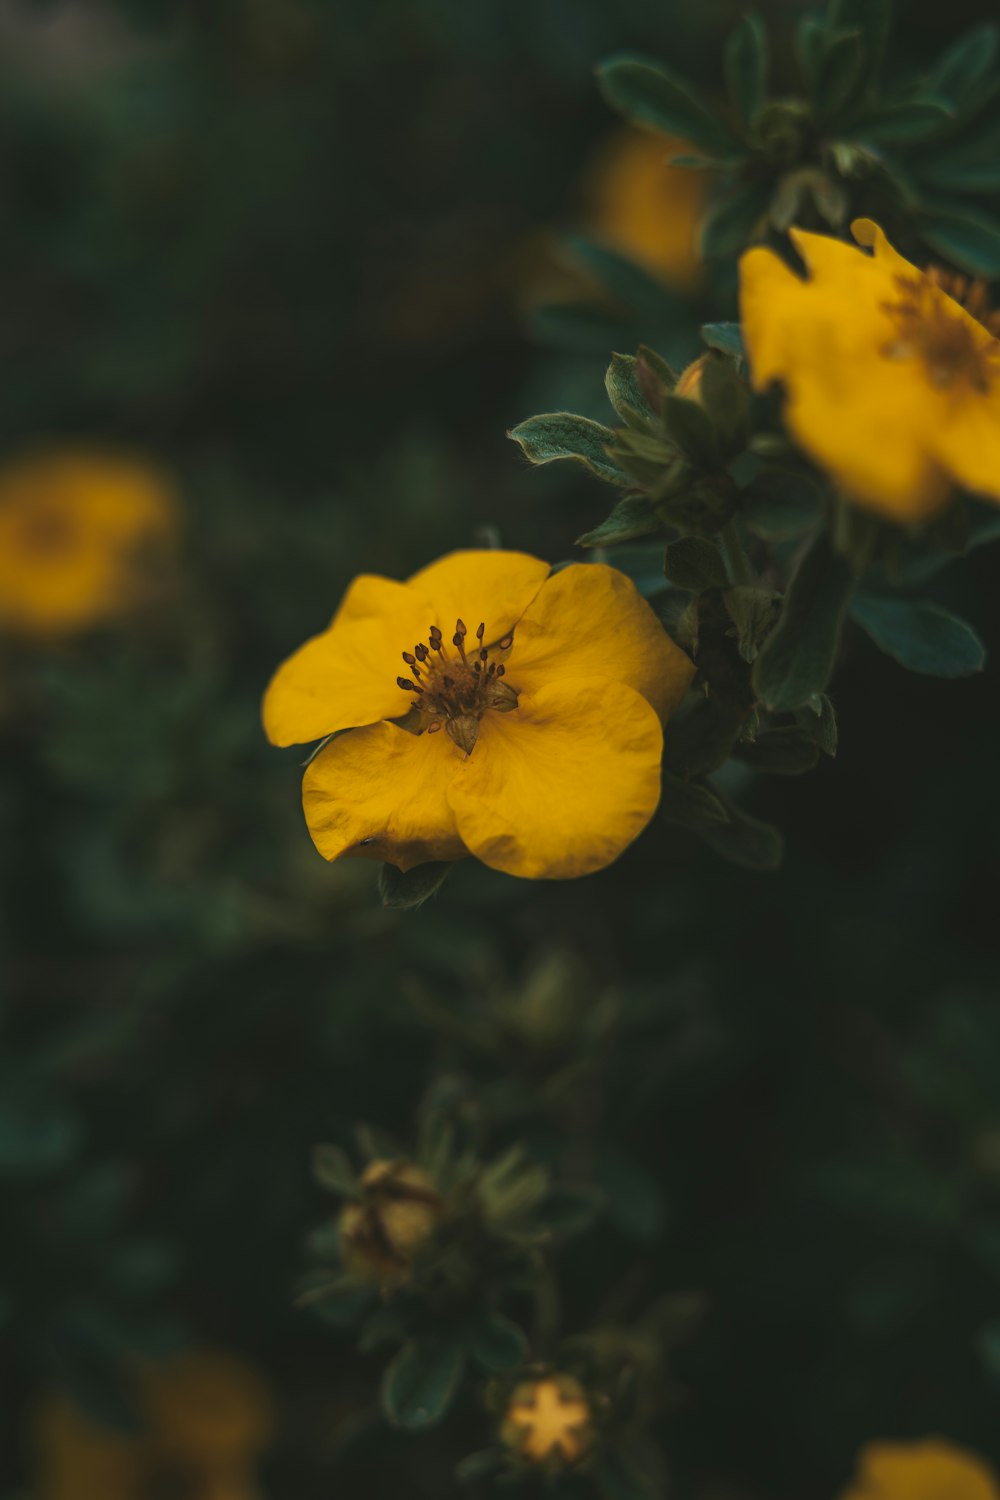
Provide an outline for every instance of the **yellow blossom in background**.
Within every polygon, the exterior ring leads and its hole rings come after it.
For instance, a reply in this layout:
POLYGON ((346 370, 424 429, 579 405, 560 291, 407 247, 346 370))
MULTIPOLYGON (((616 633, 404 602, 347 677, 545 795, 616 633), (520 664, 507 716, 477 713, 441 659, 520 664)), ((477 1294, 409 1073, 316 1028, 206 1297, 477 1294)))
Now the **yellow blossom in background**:
POLYGON ((149 563, 156 560, 177 531, 177 507, 172 491, 156 469, 121 457, 93 452, 62 450, 23 457, 0 470, 0 628, 41 637, 71 633, 130 609, 149 593, 149 563))
POLYGON ((794 439, 856 502, 899 522, 918 522, 946 504, 955 485, 1000 501, 1000 345, 981 284, 916 269, 894 250, 877 224, 861 219, 852 226, 855 238, 874 253, 829 237, 794 229, 789 231, 809 273, 802 279, 769 249, 757 247, 745 252, 741 262, 741 317, 754 385, 759 391, 779 381, 785 390, 785 420, 794 439))
POLYGON ((994 1471, 983 1459, 945 1440, 937 1438, 908 1443, 878 1442, 869 1445, 860 1453, 856 1478, 841 1495, 838 1500, 1000 1500, 1000 1484, 994 1471))
POLYGON ((695 671, 626 576, 605 565, 572 565, 550 576, 549 564, 515 551, 454 552, 401 583, 368 574, 354 581, 329 628, 302 647, 278 670, 264 697, 264 725, 273 744, 288 745, 335 735, 307 766, 303 790, 305 817, 317 848, 330 861, 354 853, 390 862, 404 871, 430 860, 453 860, 470 853, 494 868, 519 876, 565 878, 590 873, 610 863, 645 827, 659 803, 663 720, 683 697, 695 671))
POLYGON ((273 1403, 265 1382, 252 1367, 226 1354, 204 1351, 183 1355, 161 1366, 148 1367, 139 1378, 141 1429, 136 1435, 115 1433, 92 1422, 66 1397, 52 1396, 42 1404, 35 1422, 36 1458, 34 1500, 149 1500, 149 1496, 183 1494, 187 1500, 259 1500, 261 1493, 255 1477, 255 1463, 271 1441, 274 1425, 273 1403))
POLYGON ((704 172, 670 164, 671 160, 692 150, 686 142, 630 127, 615 134, 602 148, 587 177, 588 232, 632 259, 671 286, 687 292, 697 288, 702 272, 699 245, 700 225, 706 203, 709 179, 704 172))
POLYGON ((538 1464, 554 1458, 570 1464, 579 1460, 590 1446, 592 1413, 584 1389, 574 1377, 557 1375, 524 1382, 517 1386, 509 1402, 501 1433, 504 1442, 521 1456, 538 1464))
POLYGON ((369 1164, 361 1177, 362 1200, 347 1203, 342 1211, 339 1224, 344 1264, 364 1279, 383 1284, 405 1280, 412 1263, 430 1239, 441 1217, 442 1201, 433 1181, 419 1166, 409 1162, 378 1160, 369 1164))

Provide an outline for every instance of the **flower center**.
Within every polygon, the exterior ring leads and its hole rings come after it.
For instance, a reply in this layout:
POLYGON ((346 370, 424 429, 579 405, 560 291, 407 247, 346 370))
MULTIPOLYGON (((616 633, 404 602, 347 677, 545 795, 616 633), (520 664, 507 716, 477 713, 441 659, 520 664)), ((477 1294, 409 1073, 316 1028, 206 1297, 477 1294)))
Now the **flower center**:
POLYGON ((984 394, 1000 370, 1000 312, 989 310, 986 283, 932 268, 924 275, 895 277, 899 300, 884 304, 884 310, 892 316, 898 333, 882 352, 891 359, 922 358, 933 385, 944 390, 961 381, 984 394), (955 309, 962 306, 991 338, 986 342, 955 309))
POLYGON ((489 710, 505 713, 517 708, 518 692, 505 681, 505 658, 513 643, 513 631, 490 646, 484 645, 485 623, 480 623, 475 633, 477 646, 466 651, 467 626, 458 618, 451 642, 454 653, 446 646, 440 627, 432 625, 429 630, 429 644, 419 641, 412 652, 401 653, 411 675, 397 677, 397 685, 405 692, 416 696, 410 712, 418 716, 417 732, 433 733, 445 729, 454 743, 469 756, 478 739, 481 718, 489 710))

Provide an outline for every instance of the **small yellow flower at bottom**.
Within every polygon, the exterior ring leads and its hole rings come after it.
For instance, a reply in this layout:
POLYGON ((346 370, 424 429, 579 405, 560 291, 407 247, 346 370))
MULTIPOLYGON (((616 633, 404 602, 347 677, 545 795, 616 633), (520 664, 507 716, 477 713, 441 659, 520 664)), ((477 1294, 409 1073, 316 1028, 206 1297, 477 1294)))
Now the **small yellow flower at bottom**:
POLYGON ((455 552, 400 583, 371 575, 355 579, 328 630, 308 642, 279 669, 264 696, 264 727, 273 744, 287 745, 335 735, 308 764, 302 789, 306 821, 317 848, 329 860, 355 854, 388 861, 404 871, 430 860, 454 860, 470 853, 494 868, 525 877, 567 878, 593 872, 612 862, 647 825, 659 802, 662 723, 683 698, 695 671, 626 576, 603 564, 572 565, 550 576, 550 565, 520 552, 455 552))
POLYGON ((772 251, 758 246, 744 253, 740 265, 743 332, 755 388, 762 390, 779 381, 785 392, 785 421, 794 440, 838 483, 848 498, 899 523, 916 523, 947 504, 955 485, 1000 501, 1000 349, 996 318, 987 311, 984 285, 934 271, 923 272, 898 255, 876 223, 860 219, 851 227, 857 241, 875 253, 830 237, 793 229, 789 233, 809 273, 804 280, 772 251))
POLYGON ((567 1464, 574 1464, 586 1454, 592 1442, 592 1411, 584 1389, 573 1376, 554 1375, 523 1382, 516 1387, 509 1402, 501 1431, 503 1442, 520 1456, 537 1464, 555 1459, 567 1464))
POLYGON ((838 1500, 1000 1500, 1000 1483, 991 1467, 981 1458, 943 1439, 929 1438, 914 1442, 873 1442, 861 1451, 855 1478, 838 1500))
POLYGON ((0 628, 36 637, 69 634, 126 611, 142 600, 149 588, 148 564, 160 554, 177 530, 177 506, 172 490, 156 469, 131 460, 95 451, 60 450, 23 457, 0 471, 0 628))

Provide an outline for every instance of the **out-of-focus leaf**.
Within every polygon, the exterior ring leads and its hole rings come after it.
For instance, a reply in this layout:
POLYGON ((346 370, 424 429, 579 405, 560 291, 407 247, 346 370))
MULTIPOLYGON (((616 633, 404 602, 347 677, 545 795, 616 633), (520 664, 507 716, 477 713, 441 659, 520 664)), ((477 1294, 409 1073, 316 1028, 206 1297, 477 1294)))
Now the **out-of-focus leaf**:
POLYGON ((921 218, 919 225, 921 235, 930 247, 966 272, 989 278, 1000 276, 1000 221, 982 213, 972 214, 942 210, 936 210, 921 218))
POLYGON ((739 360, 745 360, 745 348, 740 324, 735 322, 721 322, 702 325, 700 332, 705 343, 711 348, 739 360))
POLYGON ((454 867, 454 862, 431 861, 416 867, 407 872, 401 872, 394 865, 382 864, 379 875, 379 892, 384 907, 405 910, 416 910, 439 891, 454 867))
POLYGON ((773 711, 793 711, 824 691, 832 671, 846 608, 854 588, 854 578, 847 561, 833 550, 826 536, 819 536, 804 555, 790 583, 778 623, 762 648, 754 667, 754 687, 761 701, 773 711))
POLYGON ((942 133, 953 117, 953 112, 945 100, 926 100, 884 105, 878 112, 856 120, 851 127, 851 136, 877 145, 902 145, 919 143, 942 133))
POLYGON ((947 49, 924 80, 927 92, 949 101, 958 111, 969 94, 991 71, 997 56, 1000 31, 995 23, 986 23, 963 34, 947 49))
POLYGON ((386 1369, 381 1386, 381 1404, 387 1418, 393 1425, 409 1431, 419 1431, 434 1425, 444 1417, 459 1387, 465 1363, 464 1354, 458 1342, 434 1335, 428 1335, 405 1344, 386 1369))
POLYGON ((577 539, 577 545, 586 548, 609 546, 651 534, 662 529, 662 522, 648 498, 642 495, 628 495, 618 501, 608 518, 600 525, 577 539))
POLYGON ((858 593, 851 606, 851 614, 878 647, 910 671, 944 677, 960 677, 974 674, 984 667, 986 656, 985 645, 970 625, 939 605, 925 601, 913 601, 858 593))
POLYGON ((597 69, 598 84, 605 100, 632 122, 680 137, 714 154, 737 158, 744 153, 740 144, 687 80, 675 75, 659 61, 629 54, 608 57, 597 69))
POLYGON ((511 1370, 526 1362, 529 1352, 528 1340, 521 1328, 500 1313, 494 1312, 485 1314, 473 1326, 468 1335, 468 1349, 471 1356, 487 1373, 496 1374, 511 1370))
POLYGON ((743 16, 728 37, 725 50, 725 68, 727 83, 744 125, 750 126, 764 101, 767 83, 768 65, 768 47, 766 31, 761 16, 753 12, 743 16))

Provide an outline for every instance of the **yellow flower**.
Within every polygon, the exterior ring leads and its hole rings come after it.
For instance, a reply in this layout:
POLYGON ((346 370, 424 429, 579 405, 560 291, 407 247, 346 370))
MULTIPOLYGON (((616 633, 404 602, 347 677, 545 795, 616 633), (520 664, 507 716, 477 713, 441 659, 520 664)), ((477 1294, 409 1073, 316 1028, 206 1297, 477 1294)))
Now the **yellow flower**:
POLYGON ((645 828, 660 798, 661 722, 685 694, 694 670, 625 575, 605 565, 572 565, 549 577, 549 565, 525 554, 499 551, 454 552, 400 583, 368 574, 354 581, 328 630, 308 642, 279 669, 264 697, 264 725, 273 744, 288 745, 337 734, 308 765, 302 790, 306 820, 317 848, 330 861, 352 853, 388 861, 404 871, 429 860, 453 860, 471 852, 491 867, 521 876, 562 878, 586 874, 608 865, 645 828))
POLYGON ((1000 1500, 1000 1485, 994 1472, 981 1458, 941 1438, 907 1443, 877 1442, 869 1445, 860 1453, 857 1478, 841 1496, 839 1500, 946 1500, 1000 1500))
POLYGON ((689 150, 688 143, 630 127, 616 134, 601 152, 591 172, 589 230, 599 238, 671 285, 687 291, 697 287, 702 271, 699 249, 699 228, 707 196, 708 180, 704 172, 669 165, 671 158, 689 150))
POLYGON ((538 1464, 555 1457, 569 1464, 579 1461, 591 1442, 591 1406, 579 1381, 570 1376, 550 1376, 520 1383, 511 1397, 501 1432, 504 1442, 518 1454, 538 1464))
POLYGON ((0 627, 33 635, 55 635, 73 632, 126 610, 141 600, 150 584, 144 564, 169 541, 176 528, 176 508, 172 493, 156 471, 124 458, 90 452, 62 451, 27 456, 0 470, 0 627))
POLYGON ((442 1203, 433 1181, 420 1167, 412 1163, 380 1160, 371 1163, 361 1176, 362 1201, 347 1203, 341 1213, 340 1230, 344 1261, 348 1268, 368 1280, 384 1283, 405 1280, 411 1264, 432 1236, 441 1216, 442 1203))
POLYGON ((254 1474, 254 1462, 270 1441, 275 1420, 270 1393, 257 1371, 227 1354, 198 1351, 144 1370, 139 1381, 141 1429, 135 1436, 111 1432, 91 1422, 66 1398, 52 1395, 41 1404, 35 1423, 37 1460, 35 1492, 39 1500, 142 1500, 153 1494, 182 1493, 194 1500, 257 1500, 259 1493, 254 1474))
POLYGON ((855 238, 875 254, 832 238, 793 229, 790 234, 809 272, 802 280, 769 249, 748 250, 740 262, 743 332, 757 390, 780 380, 786 391, 786 422, 795 440, 836 479, 848 497, 898 522, 917 522, 945 504, 954 485, 1000 500, 1000 343, 991 328, 981 284, 916 269, 893 250, 878 225, 861 219, 852 226, 855 238))

